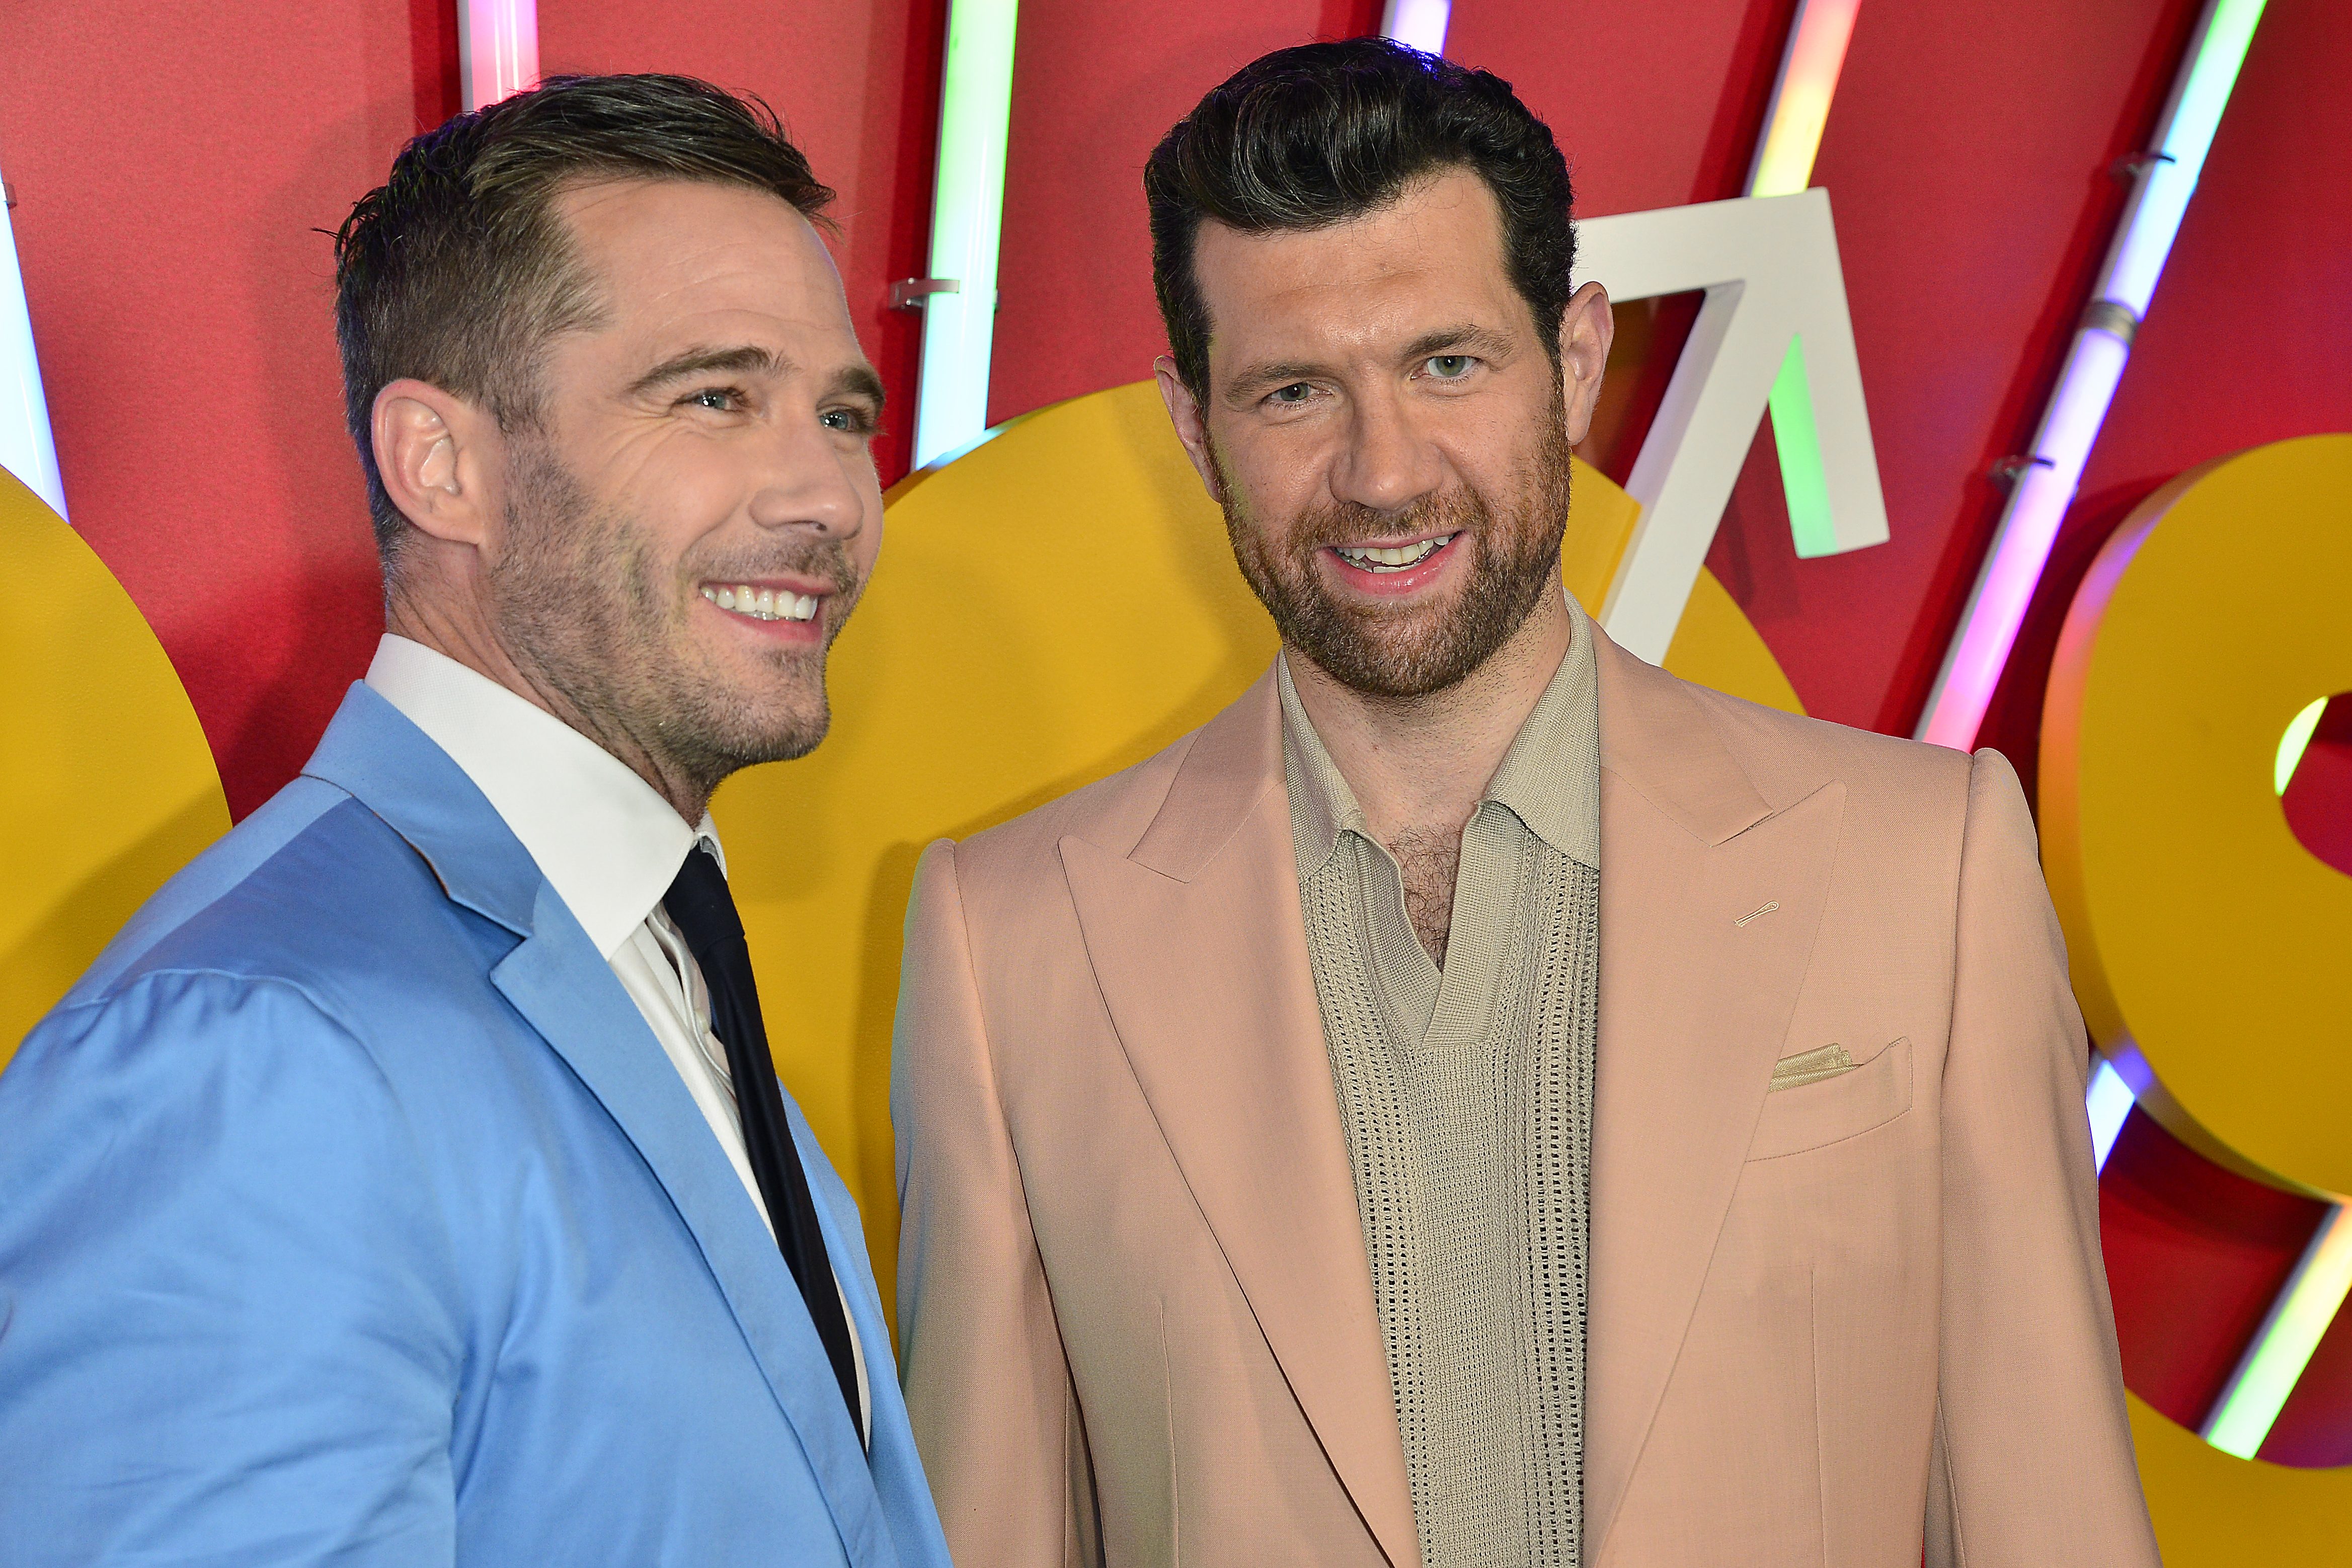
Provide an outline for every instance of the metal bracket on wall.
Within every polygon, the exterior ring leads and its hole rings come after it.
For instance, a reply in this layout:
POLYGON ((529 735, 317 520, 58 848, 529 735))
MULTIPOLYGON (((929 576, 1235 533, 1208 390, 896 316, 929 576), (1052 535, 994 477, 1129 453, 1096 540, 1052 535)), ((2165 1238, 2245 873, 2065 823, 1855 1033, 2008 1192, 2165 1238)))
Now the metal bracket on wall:
POLYGON ((889 289, 888 308, 895 310, 915 310, 923 309, 931 295, 961 293, 961 280, 950 279, 907 279, 893 282, 889 289))

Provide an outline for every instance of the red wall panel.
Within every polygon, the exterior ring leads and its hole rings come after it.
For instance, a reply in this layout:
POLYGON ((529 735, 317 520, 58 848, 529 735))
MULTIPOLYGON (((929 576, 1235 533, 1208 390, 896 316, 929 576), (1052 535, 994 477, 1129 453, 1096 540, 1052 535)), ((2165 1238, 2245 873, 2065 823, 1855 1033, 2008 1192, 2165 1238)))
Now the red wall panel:
POLYGON ((421 80, 438 83, 441 37, 402 0, 253 0, 228 22, 213 7, 80 0, 13 9, 0 61, 0 161, 20 200, 12 213, 72 519, 130 592, 173 660, 220 760, 233 811, 248 812, 297 769, 381 630, 377 576, 355 459, 343 428, 331 308, 331 231, 417 124, 421 80))
POLYGON ((1265 0, 1261 4, 1167 7, 1137 4, 1089 5, 1074 0, 1028 0, 1020 10, 988 416, 992 424, 1063 399, 1146 378, 1166 343, 1150 286, 1149 232, 1139 177, 1151 149, 1203 93, 1258 54, 1315 38, 1327 23, 1323 0, 1265 0))
POLYGON ((1740 194, 1789 23, 1794 0, 1674 0, 1669 5, 1558 6, 1524 0, 1459 0, 1446 42, 1448 57, 1502 76, 1549 126, 1569 158, 1580 216, 1599 216, 1730 197, 1740 194))

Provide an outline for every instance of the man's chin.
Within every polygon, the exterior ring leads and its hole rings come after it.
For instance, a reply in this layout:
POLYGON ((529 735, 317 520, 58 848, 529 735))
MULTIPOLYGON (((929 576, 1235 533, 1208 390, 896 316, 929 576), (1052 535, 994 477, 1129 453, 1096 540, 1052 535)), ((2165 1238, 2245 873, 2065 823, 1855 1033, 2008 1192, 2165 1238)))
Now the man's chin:
POLYGON ((794 690, 788 699, 774 691, 772 679, 763 692, 759 683, 729 684, 712 681, 697 692, 690 707, 681 702, 670 709, 675 717, 667 729, 674 753, 713 788, 721 779, 749 765, 798 760, 815 749, 830 731, 830 706, 821 680, 814 692, 794 690))
POLYGON ((797 760, 812 752, 826 738, 830 728, 830 711, 821 708, 814 716, 765 727, 742 748, 741 753, 745 765, 797 760))
POLYGON ((1366 697, 1405 700, 1426 696, 1456 683, 1470 671, 1451 668, 1457 660, 1447 658, 1447 650, 1430 648, 1411 640, 1329 639, 1295 636, 1285 640, 1328 678, 1366 697))

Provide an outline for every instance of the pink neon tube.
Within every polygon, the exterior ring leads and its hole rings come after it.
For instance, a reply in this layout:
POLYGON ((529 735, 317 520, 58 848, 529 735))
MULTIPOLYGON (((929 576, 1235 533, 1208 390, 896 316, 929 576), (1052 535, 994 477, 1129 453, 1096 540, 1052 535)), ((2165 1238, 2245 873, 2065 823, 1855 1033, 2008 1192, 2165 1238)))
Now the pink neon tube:
POLYGON ((1946 699, 1932 705, 1918 739, 1962 750, 1971 749, 1995 683, 2000 677, 2128 358, 2128 345, 2106 331, 2087 326, 2079 331, 2034 445, 2032 463, 2017 480, 1985 570, 1962 616, 1963 633, 1950 658, 1939 695, 1946 699))
POLYGON ((535 0, 457 0, 462 108, 469 111, 501 100, 535 85, 540 78, 535 0))

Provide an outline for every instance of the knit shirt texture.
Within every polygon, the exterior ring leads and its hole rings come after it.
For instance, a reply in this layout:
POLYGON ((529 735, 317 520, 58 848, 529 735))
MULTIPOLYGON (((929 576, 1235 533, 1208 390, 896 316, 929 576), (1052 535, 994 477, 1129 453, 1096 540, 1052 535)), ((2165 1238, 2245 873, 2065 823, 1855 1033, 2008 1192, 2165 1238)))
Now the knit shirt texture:
POLYGON ((1590 625, 1572 600, 1573 644, 1498 768, 1464 833, 1444 967, 1441 973, 1412 931, 1396 862, 1378 841, 1300 703, 1286 659, 1279 668, 1286 773, 1310 963, 1354 1181, 1425 1568, 1573 1563, 1580 1560, 1591 1115, 1599 984, 1599 757, 1596 669, 1590 625))

